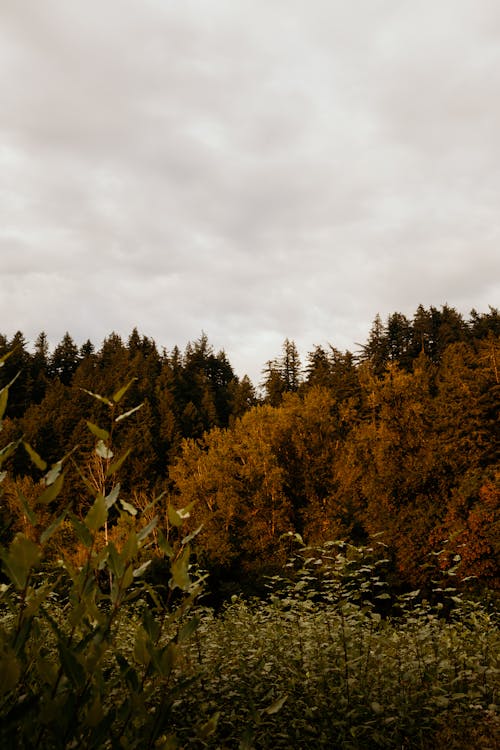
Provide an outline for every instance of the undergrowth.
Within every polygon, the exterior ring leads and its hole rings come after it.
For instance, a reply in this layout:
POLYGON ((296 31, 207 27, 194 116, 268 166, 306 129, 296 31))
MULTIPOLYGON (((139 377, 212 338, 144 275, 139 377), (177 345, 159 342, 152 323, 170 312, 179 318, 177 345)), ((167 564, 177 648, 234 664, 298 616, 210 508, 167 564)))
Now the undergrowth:
POLYGON ((303 550, 303 566, 291 579, 273 578, 269 602, 245 601, 236 596, 218 618, 206 613, 189 652, 190 667, 199 677, 189 693, 176 703, 174 715, 187 742, 190 736, 188 727, 201 710, 220 713, 216 734, 202 746, 217 748, 367 748, 475 748, 492 750, 500 746, 500 725, 498 711, 500 680, 500 637, 497 617, 478 603, 471 602, 447 586, 453 610, 444 618, 442 602, 431 606, 416 591, 392 598, 378 573, 384 561, 373 559, 373 550, 343 546, 339 553, 336 542, 321 550, 303 550), (387 597, 392 599, 392 615, 383 615, 377 610, 380 603, 387 605, 387 597))

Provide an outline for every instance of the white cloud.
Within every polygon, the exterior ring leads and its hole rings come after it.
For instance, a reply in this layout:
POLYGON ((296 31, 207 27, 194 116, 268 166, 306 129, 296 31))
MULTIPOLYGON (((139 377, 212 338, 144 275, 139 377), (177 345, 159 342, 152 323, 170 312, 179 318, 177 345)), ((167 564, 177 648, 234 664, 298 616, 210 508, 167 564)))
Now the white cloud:
POLYGON ((440 3, 391 0, 325 1, 195 0, 178 3, 120 1, 68 3, 63 0, 4 0, 0 30, 0 82, 3 108, 0 128, 0 310, 6 334, 20 328, 32 340, 43 327, 56 342, 68 328, 79 341, 90 337, 97 343, 113 329, 125 335, 135 326, 162 345, 184 344, 205 330, 216 347, 224 347, 237 370, 258 379, 265 361, 277 355, 284 337, 295 338, 303 352, 327 340, 343 349, 365 340, 375 313, 414 312, 418 304, 452 304, 464 312, 498 304, 500 288, 499 227, 500 162, 498 86, 500 75, 500 7, 492 0, 446 0, 440 3))

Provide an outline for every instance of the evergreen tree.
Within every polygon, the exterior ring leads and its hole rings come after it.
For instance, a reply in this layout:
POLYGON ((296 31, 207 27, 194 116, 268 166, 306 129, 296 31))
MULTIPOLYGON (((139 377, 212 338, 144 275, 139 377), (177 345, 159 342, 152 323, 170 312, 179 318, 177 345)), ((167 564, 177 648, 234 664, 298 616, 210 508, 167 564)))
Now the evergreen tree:
POLYGON ((469 329, 473 338, 478 339, 485 338, 490 335, 496 336, 500 336, 500 310, 489 305, 489 312, 481 314, 474 309, 470 313, 469 329))
POLYGON ((95 348, 92 342, 88 338, 80 348, 79 355, 80 360, 82 361, 93 356, 95 352, 95 348))
POLYGON ((370 330, 368 340, 366 344, 362 346, 361 361, 366 361, 370 362, 372 369, 378 376, 382 375, 389 360, 389 349, 385 327, 382 321, 380 314, 377 313, 370 330))
POLYGON ((228 396, 229 400, 230 424, 236 419, 242 416, 251 408, 258 404, 258 398, 254 387, 248 375, 244 375, 241 379, 235 378, 228 384, 228 396))
POLYGON ((406 369, 410 369, 412 360, 411 353, 411 341, 412 339, 411 326, 406 316, 400 313, 394 313, 388 317, 386 329, 386 336, 388 353, 388 357, 391 362, 395 362, 406 369))
POLYGON ((31 361, 31 357, 27 350, 27 343, 22 332, 18 330, 11 340, 2 342, 4 350, 2 354, 10 352, 10 356, 6 359, 2 368, 2 378, 5 383, 13 382, 9 389, 9 396, 6 413, 7 416, 14 419, 21 417, 31 400, 32 394, 32 385, 30 367, 31 361))
POLYGON ((43 399, 48 382, 49 372, 49 345, 47 335, 42 331, 37 338, 34 345, 34 353, 31 358, 30 370, 31 378, 31 399, 33 403, 38 403, 43 399))
POLYGON ((80 362, 79 351, 77 346, 68 332, 66 332, 61 341, 55 348, 49 361, 49 372, 51 378, 58 378, 63 385, 70 385, 74 375, 80 362))
POLYGON ((332 386, 331 369, 331 363, 327 353, 323 347, 317 345, 307 356, 306 375, 306 379, 305 383, 307 387, 320 386, 328 388, 332 386))
POLYGON ((281 370, 286 392, 297 392, 302 380, 301 364, 299 354, 296 346, 294 342, 286 339, 283 345, 283 351, 281 359, 281 370))
POLYGON ((413 358, 416 358, 422 352, 432 359, 434 359, 436 343, 433 338, 433 324, 431 312, 426 310, 423 305, 419 305, 413 318, 411 330, 412 341, 411 342, 411 347, 413 358))
POLYGON ((300 359, 297 348, 294 342, 286 338, 283 344, 281 357, 268 362, 266 367, 263 372, 264 376, 263 386, 266 394, 265 399, 267 403, 274 406, 278 406, 281 402, 284 394, 297 392, 302 381, 302 372, 300 359))

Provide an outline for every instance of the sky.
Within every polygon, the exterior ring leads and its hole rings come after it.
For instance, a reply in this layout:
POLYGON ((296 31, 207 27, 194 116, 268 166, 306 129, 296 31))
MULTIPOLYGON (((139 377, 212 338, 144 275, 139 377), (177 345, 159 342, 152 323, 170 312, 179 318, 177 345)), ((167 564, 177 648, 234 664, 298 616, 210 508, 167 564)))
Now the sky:
POLYGON ((412 317, 418 305, 450 305, 465 314, 500 306, 500 3, 496 0, 41 0, 0 0, 0 332, 10 337, 20 329, 31 344, 43 329, 54 347, 68 330, 78 345, 90 338, 97 348, 111 331, 127 338, 134 327, 168 350, 195 340, 204 332, 216 352, 223 348, 236 373, 260 381, 266 362, 280 355, 284 338, 294 340, 303 359, 318 344, 356 352, 367 339, 374 317, 400 312, 412 317))

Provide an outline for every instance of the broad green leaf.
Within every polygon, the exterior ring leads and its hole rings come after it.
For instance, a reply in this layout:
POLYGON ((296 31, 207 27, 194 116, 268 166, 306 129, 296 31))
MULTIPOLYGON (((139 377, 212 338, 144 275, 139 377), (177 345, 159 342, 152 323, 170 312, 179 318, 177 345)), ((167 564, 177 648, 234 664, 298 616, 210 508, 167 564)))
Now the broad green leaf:
POLYGON ((124 454, 109 466, 106 472, 106 477, 110 477, 119 470, 131 452, 130 448, 125 451, 124 454))
POLYGON ((49 582, 40 587, 34 589, 30 587, 29 595, 26 599, 26 605, 25 614, 28 619, 38 614, 44 601, 46 601, 53 589, 53 585, 49 582))
POLYGON ((117 423, 127 418, 131 415, 136 412, 143 407, 144 403, 142 403, 137 406, 131 409, 115 418, 115 422, 117 423))
POLYGON ((93 434, 98 438, 103 441, 108 441, 110 436, 108 431, 102 428, 87 420, 86 423, 89 430, 93 434))
POLYGON ((2 464, 6 460, 15 452, 22 441, 20 438, 7 444, 4 448, 0 450, 0 467, 2 464))
POLYGON ((194 503, 191 503, 183 508, 181 508, 176 510, 172 505, 168 505, 167 511, 169 520, 172 525, 178 528, 182 525, 184 521, 190 517, 190 511, 194 503))
POLYGON ((183 522, 181 517, 172 505, 169 505, 167 511, 169 520, 172 525, 177 528, 181 526, 183 522))
POLYGON ((61 472, 62 468, 62 461, 56 462, 45 476, 45 483, 47 487, 53 484, 59 476, 61 472))
POLYGON ((60 464, 64 464, 69 457, 78 450, 79 446, 79 444, 77 444, 72 447, 70 451, 63 456, 60 460, 60 464))
POLYGON ((40 543, 43 544, 50 539, 60 526, 65 518, 67 513, 66 509, 58 518, 54 520, 52 524, 49 525, 40 536, 40 543))
POLYGON ((88 549, 92 544, 92 536, 89 530, 85 524, 80 521, 74 514, 70 513, 69 516, 70 519, 76 534, 80 542, 82 542, 88 549))
POLYGON ((127 537, 122 549, 121 554, 122 559, 126 562, 130 561, 137 555, 138 547, 137 539, 137 535, 134 530, 131 530, 127 537))
POLYGON ((1 420, 5 412, 8 402, 8 387, 4 387, 0 392, 0 420, 1 420))
POLYGON ((32 525, 35 526, 38 524, 38 517, 36 513, 32 510, 27 499, 24 495, 20 489, 17 489, 17 493, 24 513, 27 517, 32 525))
POLYGON ((118 578, 122 576, 124 568, 124 564, 121 556, 117 550, 113 542, 111 540, 108 544, 108 563, 112 573, 118 578))
MULTIPOLYGON (((115 503, 118 498, 121 487, 118 482, 105 499, 106 501, 106 510, 109 510, 115 503)), ((123 505, 123 501, 122 502, 123 505)))
POLYGON ((265 714, 272 715, 278 713, 281 709, 286 701, 288 696, 287 693, 276 700, 268 707, 264 711, 265 714))
POLYGON ((45 471, 47 467, 47 464, 40 456, 32 447, 27 441, 23 441, 23 445, 25 449, 30 457, 32 461, 40 470, 45 471))
POLYGON ((182 539, 182 545, 186 545, 200 533, 204 525, 200 525, 200 526, 182 539))
POLYGON ((172 558, 174 555, 174 551, 170 543, 159 528, 157 537, 158 545, 160 549, 167 557, 172 558))
POLYGON ((180 643, 190 638, 193 633, 195 632, 199 625, 200 621, 198 617, 193 617, 189 622, 182 626, 182 627, 179 631, 177 640, 180 643))
POLYGON ((114 454, 112 450, 106 445, 102 439, 100 439, 97 444, 95 449, 95 453, 100 457, 106 460, 110 460, 114 454))
POLYGON ((113 394, 112 398, 115 403, 119 403, 119 402, 133 383, 137 380, 137 377, 132 377, 127 384, 122 387, 113 394))
POLYGON ((136 578, 140 577, 150 565, 152 561, 151 559, 144 563, 134 570, 133 571, 133 577, 136 578))
POLYGON ((157 514, 145 527, 143 527, 137 535, 137 541, 141 541, 146 538, 157 525, 159 518, 157 514))
POLYGON ((172 671, 178 659, 179 651, 177 644, 172 640, 161 653, 159 659, 156 660, 156 663, 162 676, 167 677, 172 671))
POLYGON ((15 346, 14 348, 0 357, 0 367, 3 367, 7 359, 14 354, 19 347, 15 346))
POLYGON ((136 661, 140 664, 144 666, 148 665, 150 661, 150 655, 147 647, 148 637, 146 633, 142 627, 139 627, 136 633, 133 654, 136 661))
POLYGON ((147 592, 152 601, 154 605, 157 609, 162 609, 162 604, 158 596, 158 594, 155 588, 146 582, 142 583, 143 590, 147 592))
POLYGON ((120 503, 124 510, 133 516, 137 515, 137 509, 130 503, 126 501, 122 498, 120 498, 120 503))
POLYGON ((88 512, 86 517, 84 520, 85 526, 91 531, 95 531, 103 526, 107 519, 107 515, 106 502, 104 496, 99 492, 94 503, 88 512))
POLYGON ((218 721, 220 716, 220 712, 218 710, 210 719, 199 727, 197 731, 197 738, 201 740, 205 740, 212 735, 213 735, 217 728, 218 721))
POLYGON ((58 476, 56 480, 41 493, 37 500, 37 504, 41 504, 46 505, 53 501, 57 497, 61 490, 63 486, 64 480, 64 473, 58 476))
POLYGON ((80 388, 80 390, 81 390, 89 395, 95 399, 111 407, 115 406, 114 405, 113 402, 109 399, 93 392, 84 388, 80 388))
POLYGON ((128 564, 125 569, 122 578, 121 582, 121 586, 122 592, 129 587, 133 581, 133 570, 132 565, 128 564))
POLYGON ((171 566, 172 582, 178 587, 182 590, 188 589, 191 583, 188 570, 189 570, 189 562, 190 550, 188 545, 182 552, 177 559, 173 559, 171 562, 171 566))
POLYGON ((38 545, 28 538, 22 533, 18 533, 15 537, 8 550, 2 550, 1 555, 7 575, 15 586, 20 590, 24 589, 31 571, 39 562, 41 558, 41 551, 38 545))

